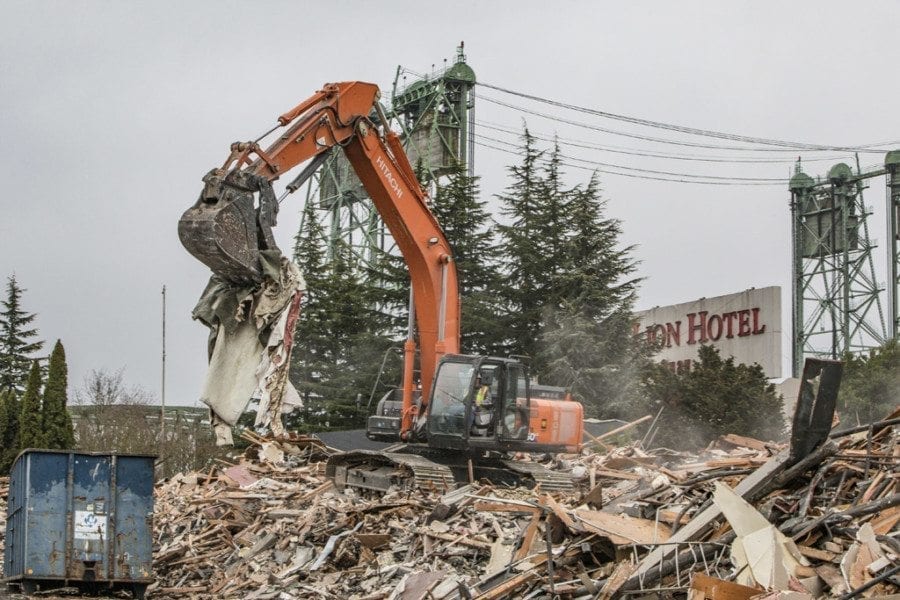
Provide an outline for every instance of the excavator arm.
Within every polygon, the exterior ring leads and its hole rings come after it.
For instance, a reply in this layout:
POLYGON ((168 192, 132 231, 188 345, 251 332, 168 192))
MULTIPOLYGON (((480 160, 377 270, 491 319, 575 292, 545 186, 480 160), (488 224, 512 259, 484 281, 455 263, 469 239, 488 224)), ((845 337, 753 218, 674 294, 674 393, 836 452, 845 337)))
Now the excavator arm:
MULTIPOLYGON (((376 85, 362 82, 332 83, 278 118, 279 126, 286 128, 267 149, 260 148, 256 142, 234 143, 225 164, 204 176, 205 186, 196 204, 185 212, 179 223, 179 236, 184 246, 216 275, 236 285, 258 285, 262 280, 260 253, 278 250, 271 232, 279 205, 270 183, 308 160, 311 164, 287 187, 295 189, 314 171, 329 150, 340 145, 397 244, 410 272, 413 302, 410 310, 418 327, 422 407, 427 406, 436 366, 442 355, 459 353, 459 300, 457 274, 449 244, 429 208, 426 194, 419 184, 397 135, 389 127, 378 103, 380 94, 376 85), (380 129, 369 115, 375 110, 380 129)), ((416 347, 413 337, 411 313, 409 333, 404 349, 403 409, 401 421, 401 436, 408 439, 418 412, 413 400, 413 366, 416 347)))

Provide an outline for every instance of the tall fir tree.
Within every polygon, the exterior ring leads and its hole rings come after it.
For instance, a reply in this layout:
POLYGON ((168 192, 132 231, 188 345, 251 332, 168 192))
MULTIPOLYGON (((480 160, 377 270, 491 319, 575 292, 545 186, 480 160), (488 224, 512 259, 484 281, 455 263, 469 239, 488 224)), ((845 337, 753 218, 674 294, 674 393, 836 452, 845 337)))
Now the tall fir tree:
POLYGON ((843 378, 839 393, 838 406, 842 414, 851 415, 856 421, 865 423, 884 419, 896 409, 900 390, 900 340, 894 338, 882 346, 872 350, 867 354, 848 354, 843 357, 844 363, 843 378))
POLYGON ((468 176, 464 167, 460 166, 450 173, 445 184, 438 186, 432 210, 451 246, 459 281, 461 308, 461 352, 468 354, 497 354, 501 349, 504 341, 501 327, 496 318, 499 312, 493 287, 497 279, 497 266, 494 260, 496 245, 490 217, 486 209, 486 202, 479 198, 478 178, 468 176))
POLYGON ((535 140, 526 127, 522 136, 522 157, 520 163, 507 168, 511 181, 504 193, 497 196, 501 204, 501 212, 509 222, 496 226, 500 237, 499 251, 504 267, 501 284, 496 290, 504 316, 503 323, 506 334, 505 350, 509 353, 533 355, 542 320, 542 300, 539 294, 540 280, 545 275, 541 272, 543 248, 538 237, 538 222, 543 200, 540 163, 544 154, 536 148, 535 140))
POLYGON ((41 370, 38 361, 33 361, 28 377, 27 383, 21 404, 19 420, 19 449, 44 447, 45 437, 42 428, 41 385, 41 370))
POLYGON ((324 391, 322 381, 326 349, 329 343, 322 287, 322 281, 326 278, 325 252, 322 227, 318 221, 313 202, 307 202, 303 212, 302 225, 295 239, 294 260, 300 267, 306 283, 306 289, 302 298, 300 312, 295 330, 291 362, 291 379, 304 402, 302 414, 289 416, 286 423, 294 429, 315 430, 324 422, 324 391))
POLYGON ((547 318, 562 306, 563 297, 559 285, 559 278, 567 273, 571 259, 567 251, 570 221, 568 217, 570 192, 563 187, 559 149, 556 144, 549 154, 537 150, 534 138, 525 127, 522 137, 521 162, 507 169, 512 180, 504 194, 498 196, 507 222, 497 226, 501 239, 499 249, 505 265, 505 279, 495 294, 504 301, 504 329, 508 334, 508 352, 530 356, 534 359, 533 372, 542 373, 547 369, 540 351, 540 338, 547 325, 547 318))
POLYGON ((70 449, 74 447, 75 441, 72 420, 67 408, 67 368, 65 352, 62 342, 58 339, 50 356, 47 379, 44 390, 42 408, 42 421, 45 438, 44 443, 45 447, 53 449, 70 449))
POLYGON ((368 395, 369 389, 365 384, 374 379, 374 373, 378 366, 377 358, 369 362, 358 357, 360 353, 373 359, 373 353, 379 355, 389 346, 390 341, 381 336, 373 310, 369 288, 361 279, 347 247, 343 244, 338 244, 328 268, 328 273, 320 283, 321 302, 319 310, 325 324, 326 335, 323 347, 321 368, 328 427, 333 428, 348 428, 362 425, 365 417, 364 409, 357 401, 358 395, 368 395))
POLYGON ((10 415, 8 408, 8 401, 7 399, 12 392, 9 390, 4 390, 0 389, 0 476, 6 475, 9 471, 8 456, 8 451, 16 442, 8 440, 8 435, 11 431, 10 415))
POLYGON ((9 419, 7 409, 7 400, 8 390, 0 390, 0 453, 6 447, 5 440, 7 431, 9 428, 9 419))
POLYGON ((24 289, 20 287, 14 275, 8 277, 6 298, 1 302, 3 309, 0 313, 0 389, 14 389, 21 392, 25 386, 33 354, 41 350, 44 342, 36 339, 39 331, 31 326, 37 315, 23 310, 21 302, 24 289))
POLYGON ((533 357, 532 372, 545 382, 569 387, 592 415, 621 414, 635 398, 647 350, 631 338, 631 314, 639 281, 629 247, 620 248, 621 224, 607 217, 596 173, 584 186, 566 187, 558 143, 546 152, 540 152, 526 127, 522 137, 521 161, 509 169, 511 183, 500 198, 507 222, 499 226, 501 251, 506 267, 506 283, 496 294, 505 299, 507 329, 511 334, 509 351, 533 357))
POLYGON ((0 409, 0 427, 2 427, 2 437, 0 437, 0 474, 8 473, 17 454, 19 447, 19 422, 20 404, 15 390, 0 390, 0 400, 2 400, 2 409, 0 409))
POLYGON ((372 288, 363 281, 346 245, 338 243, 331 259, 327 263, 321 228, 311 207, 306 207, 304 215, 304 226, 297 236, 294 257, 303 270, 307 285, 296 330, 291 373, 292 381, 306 404, 301 413, 288 419, 289 425, 297 429, 316 430, 359 426, 364 421, 364 407, 357 402, 358 395, 367 396, 376 377, 382 354, 390 345, 390 340, 382 334, 386 321, 373 307, 378 304, 372 288))
POLYGON ((405 337, 406 333, 410 280, 409 272, 403 257, 397 253, 376 248, 369 262, 363 265, 361 272, 366 295, 373 311, 371 327, 392 339, 398 340, 405 337))
POLYGON ((567 232, 559 263, 563 268, 554 278, 559 301, 547 314, 539 351, 540 363, 545 366, 549 381, 569 387, 592 416, 621 416, 639 393, 638 381, 650 349, 631 335, 631 315, 640 279, 635 277, 636 263, 631 257, 633 247, 620 247, 621 227, 619 221, 604 216, 605 202, 601 196, 598 177, 594 174, 584 188, 577 187, 569 191, 566 204, 567 232))

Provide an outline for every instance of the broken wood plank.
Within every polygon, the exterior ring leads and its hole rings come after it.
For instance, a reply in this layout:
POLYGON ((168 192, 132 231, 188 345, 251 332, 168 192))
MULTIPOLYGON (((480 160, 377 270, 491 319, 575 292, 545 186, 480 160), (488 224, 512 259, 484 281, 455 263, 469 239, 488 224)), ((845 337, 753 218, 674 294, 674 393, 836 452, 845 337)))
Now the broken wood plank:
POLYGON ((632 543, 647 544, 657 544, 668 541, 671 535, 669 528, 663 524, 645 519, 616 515, 584 509, 574 511, 575 516, 586 530, 597 532, 606 536, 616 545, 628 545, 632 543))
POLYGON ((721 440, 733 445, 761 451, 767 451, 769 447, 767 443, 751 437, 734 434, 728 434, 721 436, 721 440))
POLYGON ((750 587, 712 577, 701 572, 693 573, 690 588, 692 592, 689 596, 689 600, 747 600, 764 591, 762 588, 750 587), (699 592, 699 594, 692 593, 699 592))
POLYGON ((539 525, 541 518, 541 512, 538 512, 533 515, 531 520, 526 528, 522 538, 521 544, 514 556, 514 560, 520 560, 529 555, 537 534, 539 525))
POLYGON ((603 440, 621 433, 653 418, 653 415, 648 415, 631 422, 614 429, 601 435, 596 438, 598 441, 603 440))
POLYGON ((597 477, 602 477, 627 480, 636 481, 641 480, 642 476, 638 474, 625 471, 597 468, 595 472, 597 477))
POLYGON ((580 527, 569 515, 549 494, 545 494, 543 501, 548 508, 560 519, 570 532, 575 533, 581 531, 580 527))

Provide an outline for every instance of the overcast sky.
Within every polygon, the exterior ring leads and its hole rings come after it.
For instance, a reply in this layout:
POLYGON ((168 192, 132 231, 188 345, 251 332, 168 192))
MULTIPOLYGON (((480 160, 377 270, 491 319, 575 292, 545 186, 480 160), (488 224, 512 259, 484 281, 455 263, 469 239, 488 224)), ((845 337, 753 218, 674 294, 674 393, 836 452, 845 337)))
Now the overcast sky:
MULTIPOLYGON (((25 292, 24 309, 39 313, 37 325, 48 344, 60 337, 67 348, 72 389, 93 369, 125 369, 126 380, 159 394, 161 286, 168 285, 168 402, 191 405, 199 392, 205 366, 206 330, 189 316, 209 273, 180 246, 175 228, 180 214, 198 197, 203 173, 222 162, 232 141, 250 139, 273 125, 277 116, 330 81, 369 80, 389 90, 398 64, 423 73, 451 58, 460 39, 480 81, 581 106, 671 123, 754 136, 833 145, 856 145, 900 139, 896 107, 899 83, 894 63, 899 7, 897 2, 441 2, 53 2, 0 0, 0 181, 0 277, 14 273, 25 292)), ((782 285, 786 312, 790 297, 789 194, 784 186, 725 186, 687 185, 600 174, 610 216, 623 220, 624 243, 634 244, 644 278, 639 309, 770 285, 782 285)), ((634 167, 721 176, 788 177, 790 163, 729 165, 585 152, 581 157, 634 167)), ((524 114, 483 101, 476 104, 478 120, 518 129, 525 118, 533 131, 597 144, 646 149, 652 145, 524 114)), ((507 182, 504 168, 514 157, 479 146, 475 164, 485 198, 502 191, 507 182)), ((284 204, 277 237, 288 248, 303 204, 299 193, 284 204)), ((597 126, 649 133, 589 116, 531 104, 533 108, 597 126)), ((885 197, 880 179, 867 198, 880 209, 885 197)), ((808 164, 809 175, 824 174, 836 160, 808 164)), ((526 107, 526 102, 485 89, 483 95, 526 107)), ((569 169, 570 183, 587 180, 589 172, 569 169)), ((659 151, 690 153, 692 148, 656 146, 659 151)), ((866 155, 863 167, 883 161, 881 155, 866 155)))

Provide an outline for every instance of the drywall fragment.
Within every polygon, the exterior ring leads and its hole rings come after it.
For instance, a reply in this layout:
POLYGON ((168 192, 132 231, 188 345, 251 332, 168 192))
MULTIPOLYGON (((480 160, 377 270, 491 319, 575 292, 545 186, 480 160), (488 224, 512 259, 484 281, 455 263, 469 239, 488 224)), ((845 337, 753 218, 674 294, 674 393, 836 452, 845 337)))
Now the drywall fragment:
POLYGON ((737 536, 732 546, 732 557, 736 567, 739 571, 737 581, 747 586, 756 583, 767 589, 787 590, 790 578, 797 576, 797 566, 809 564, 792 541, 774 527, 750 504, 725 484, 716 481, 712 500, 726 518, 737 536))

